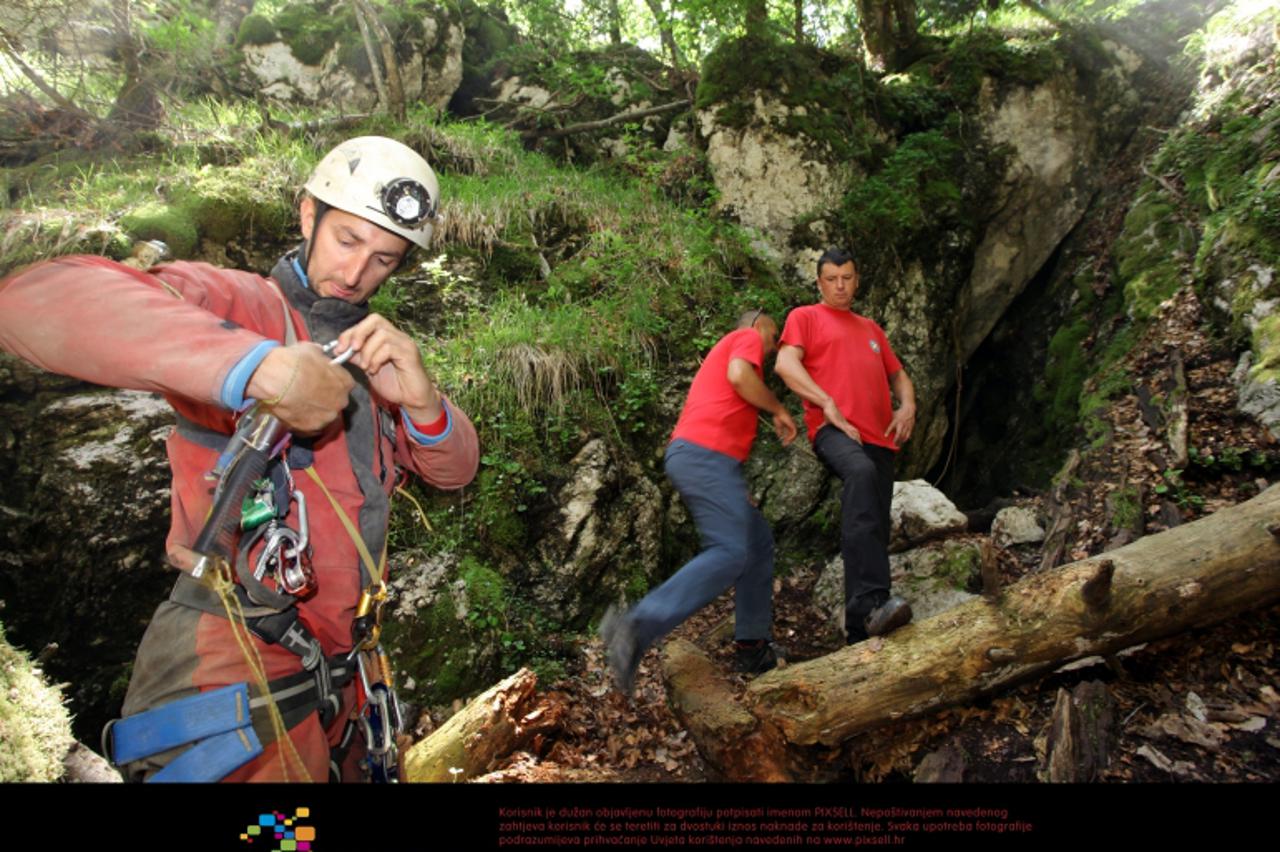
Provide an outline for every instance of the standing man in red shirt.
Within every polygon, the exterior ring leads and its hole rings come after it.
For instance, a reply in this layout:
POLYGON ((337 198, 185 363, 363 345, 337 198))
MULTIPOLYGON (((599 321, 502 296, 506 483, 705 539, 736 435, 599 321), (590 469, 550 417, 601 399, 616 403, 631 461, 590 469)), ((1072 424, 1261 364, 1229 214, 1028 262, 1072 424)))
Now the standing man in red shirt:
POLYGON ((773 540, 767 521, 750 502, 742 467, 749 454, 757 432, 757 408, 771 415, 775 432, 785 446, 795 438, 798 426, 763 381, 763 360, 776 349, 777 323, 758 310, 742 315, 737 329, 720 340, 707 355, 694 380, 666 452, 665 471, 691 513, 701 538, 702 551, 625 615, 612 608, 600 624, 616 686, 629 696, 639 661, 649 647, 730 587, 735 587, 736 666, 741 671, 758 674, 773 668, 778 657, 771 642, 773 559, 773 540))
POLYGON ((899 444, 908 440, 913 430, 916 407, 913 386, 882 330, 874 321, 850 311, 860 281, 852 255, 842 249, 830 249, 817 260, 819 302, 789 312, 775 371, 804 402, 806 427, 816 455, 842 480, 841 549, 845 572, 846 641, 851 644, 891 631, 911 621, 910 604, 891 594, 888 552, 894 456, 899 444), (890 390, 900 403, 896 411, 891 407, 890 390))

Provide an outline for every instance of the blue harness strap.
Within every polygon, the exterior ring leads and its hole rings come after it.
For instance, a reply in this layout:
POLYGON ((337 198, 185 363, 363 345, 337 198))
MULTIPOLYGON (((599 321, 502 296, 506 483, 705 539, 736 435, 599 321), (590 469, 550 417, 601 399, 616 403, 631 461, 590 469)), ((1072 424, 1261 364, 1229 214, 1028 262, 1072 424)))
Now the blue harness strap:
POLYGON ((251 725, 248 685, 240 683, 174 701, 116 721, 106 731, 108 755, 117 766, 128 763, 189 743, 198 743, 150 779, 154 781, 215 781, 262 752, 262 746, 251 725))
POLYGON ((150 783, 181 783, 218 781, 263 752, 263 748, 251 725, 204 739, 146 780, 150 783))

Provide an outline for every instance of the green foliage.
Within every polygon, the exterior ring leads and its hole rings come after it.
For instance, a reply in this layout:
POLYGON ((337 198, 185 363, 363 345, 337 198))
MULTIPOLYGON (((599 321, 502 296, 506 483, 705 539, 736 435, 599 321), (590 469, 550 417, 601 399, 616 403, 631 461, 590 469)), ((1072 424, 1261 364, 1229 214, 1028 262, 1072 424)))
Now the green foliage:
POLYGON ((278 37, 274 26, 266 16, 256 13, 251 13, 243 19, 237 33, 236 46, 253 45, 263 45, 275 41, 278 37))
POLYGON ((852 235, 852 244, 906 244, 908 237, 926 230, 931 224, 947 222, 958 214, 963 190, 955 183, 965 152, 956 140, 937 130, 910 135, 904 139, 884 163, 880 170, 857 185, 846 195, 842 204, 842 216, 845 229, 852 235))
POLYGON ((1140 502, 1138 489, 1134 486, 1125 486, 1112 493, 1108 499, 1109 522, 1113 530, 1124 530, 1139 531, 1142 518, 1142 506, 1140 502))
POLYGON ((204 51, 213 36, 214 24, 206 15, 205 10, 195 6, 191 0, 171 0, 165 15, 154 18, 143 18, 144 23, 140 28, 147 45, 153 49, 176 55, 190 55, 204 51))
POLYGON ((1183 469, 1166 469, 1162 475, 1163 481, 1152 488, 1154 492, 1174 501, 1181 508, 1198 512, 1203 508, 1205 502, 1203 497, 1195 493, 1190 488, 1183 478, 1183 469))
POLYGON ((826 145, 836 157, 864 157, 871 145, 866 114, 870 75, 856 60, 807 45, 788 42, 772 37, 746 37, 722 42, 705 59, 695 99, 697 110, 717 106, 717 123, 727 127, 744 127, 755 120, 755 93, 764 90, 790 108, 784 118, 773 119, 784 133, 826 145))

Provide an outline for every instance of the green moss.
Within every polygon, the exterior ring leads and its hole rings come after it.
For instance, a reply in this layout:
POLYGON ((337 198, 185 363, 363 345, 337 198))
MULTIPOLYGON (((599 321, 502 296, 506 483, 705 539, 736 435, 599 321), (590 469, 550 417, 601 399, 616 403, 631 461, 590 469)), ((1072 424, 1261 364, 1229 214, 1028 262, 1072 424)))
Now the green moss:
POLYGON ((285 7, 274 16, 273 22, 281 38, 289 47, 295 58, 307 65, 319 65, 332 47, 339 42, 358 39, 358 31, 345 4, 334 4, 328 9, 315 5, 298 3, 285 7))
POLYGON ((269 19, 263 15, 252 12, 243 19, 239 28, 235 44, 238 48, 247 45, 264 45, 277 40, 277 32, 269 19))
POLYGON ((1276 312, 1257 322, 1253 332, 1252 343, 1254 362, 1250 370, 1250 378, 1257 382, 1280 382, 1280 312, 1276 312))
POLYGON ((695 109, 717 108, 717 122, 724 127, 741 128, 751 123, 756 114, 754 105, 757 91, 764 91, 790 109, 776 128, 790 135, 824 145, 838 157, 862 157, 870 147, 869 122, 865 119, 868 87, 872 85, 869 73, 854 60, 812 46, 762 36, 723 40, 705 59, 695 98, 695 109), (832 104, 841 104, 840 110, 832 109, 832 104))
POLYGON ((981 566, 981 557, 977 548, 969 543, 947 543, 943 557, 934 568, 935 581, 962 591, 967 590, 974 577, 978 574, 981 566))
POLYGON ((136 240, 158 239, 166 243, 170 250, 171 256, 178 259, 192 257, 197 244, 198 234, 196 225, 187 211, 178 206, 156 202, 132 210, 121 219, 121 227, 136 240))
POLYGON ((501 575, 485 564, 472 557, 465 557, 460 566, 459 575, 465 585, 469 612, 478 614, 485 623, 505 616, 507 609, 506 585, 501 575))
POLYGON ((1142 509, 1137 488, 1133 486, 1127 486, 1112 493, 1108 498, 1107 505, 1109 515, 1108 519, 1111 529, 1139 531, 1142 518, 1142 509))
POLYGON ((0 783, 27 782, 49 782, 58 780, 63 774, 63 758, 73 742, 69 714, 63 705, 60 692, 46 683, 39 670, 35 668, 25 654, 8 643, 0 625, 0 783))
MULTIPOLYGON (((965 193, 956 180, 965 159, 965 150, 958 141, 939 129, 910 135, 900 143, 879 170, 854 186, 844 198, 841 207, 841 222, 855 246, 902 246, 923 241, 922 237, 952 225, 961 214, 960 203, 965 193)), ((936 253, 922 246, 921 250, 927 253, 936 253)))

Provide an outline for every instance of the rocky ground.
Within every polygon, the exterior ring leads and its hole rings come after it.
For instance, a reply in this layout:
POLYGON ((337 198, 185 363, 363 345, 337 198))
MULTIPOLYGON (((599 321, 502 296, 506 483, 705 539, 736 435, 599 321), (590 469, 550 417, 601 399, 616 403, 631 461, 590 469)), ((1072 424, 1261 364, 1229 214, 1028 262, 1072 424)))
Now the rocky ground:
MULTIPOLYGON (((1041 777, 1047 729, 1060 692, 1087 682, 1100 682, 1110 698, 1106 764, 1095 779, 1102 782, 1273 781, 1280 775, 1280 608, 1272 605, 1202 629, 1139 646, 1112 657, 1081 660, 993 699, 885 727, 847 748, 837 778, 858 781, 947 780, 969 782, 1036 782, 1041 777)), ((1164 305, 1157 320, 1123 364, 1135 381, 1100 413, 1110 433, 1073 463, 1055 492, 1029 501, 1043 513, 1065 517, 1062 560, 1079 559, 1247 499, 1280 477, 1280 453, 1272 436, 1235 410, 1231 376, 1235 360, 1204 333, 1201 308, 1192 293, 1186 291, 1164 305), (1168 423, 1152 417, 1150 391, 1167 396, 1178 360, 1185 376, 1188 464, 1175 469, 1168 423), (1114 493, 1124 488, 1136 496, 1141 518, 1117 517, 1114 493)), ((541 755, 515 754, 487 780, 662 782, 715 780, 667 703, 657 650, 649 653, 640 667, 634 699, 626 701, 609 688, 600 641, 592 638, 581 646, 577 671, 552 687, 547 699, 564 705, 566 724, 541 755)), ((813 607, 813 590, 822 565, 787 565, 775 585, 775 635, 795 662, 838 649, 840 635, 813 607)), ((724 596, 673 633, 702 647, 727 671, 731 671, 731 595, 724 596)), ((1041 546, 1004 550, 999 561, 1002 582, 1009 583, 1041 565, 1041 546)))

